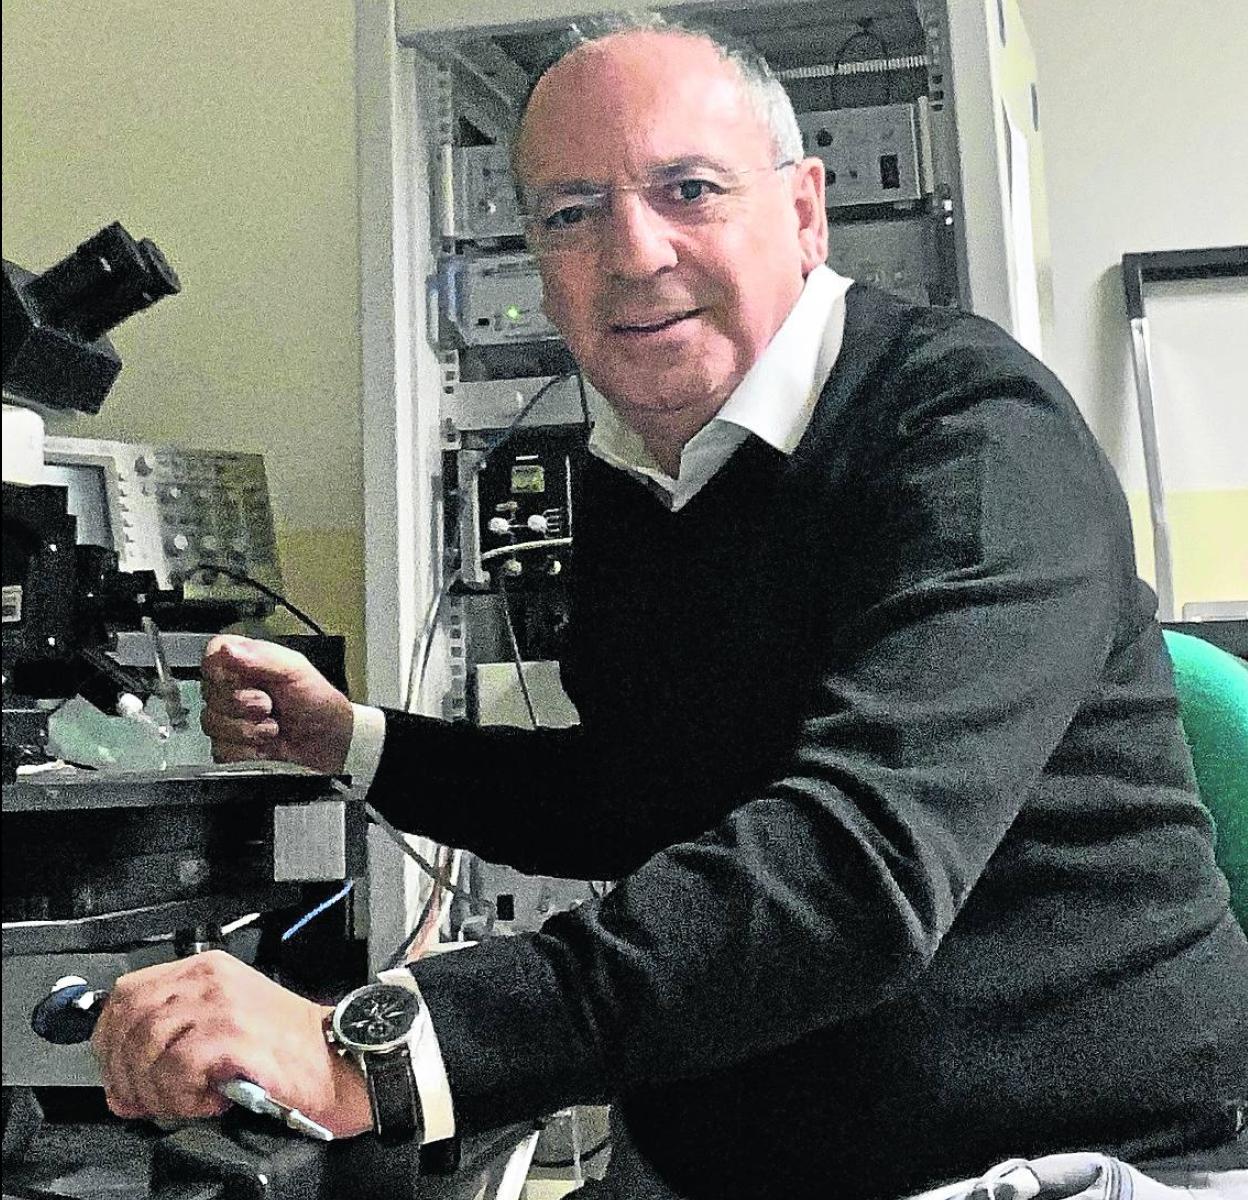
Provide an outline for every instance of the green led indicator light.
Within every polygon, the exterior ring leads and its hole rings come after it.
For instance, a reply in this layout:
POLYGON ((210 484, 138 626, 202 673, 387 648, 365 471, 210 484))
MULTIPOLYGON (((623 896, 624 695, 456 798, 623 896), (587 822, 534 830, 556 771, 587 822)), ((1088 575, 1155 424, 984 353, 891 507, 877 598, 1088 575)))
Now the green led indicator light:
POLYGON ((514 322, 520 320, 522 314, 520 309, 515 306, 510 306, 505 310, 505 314, 509 320, 514 322))

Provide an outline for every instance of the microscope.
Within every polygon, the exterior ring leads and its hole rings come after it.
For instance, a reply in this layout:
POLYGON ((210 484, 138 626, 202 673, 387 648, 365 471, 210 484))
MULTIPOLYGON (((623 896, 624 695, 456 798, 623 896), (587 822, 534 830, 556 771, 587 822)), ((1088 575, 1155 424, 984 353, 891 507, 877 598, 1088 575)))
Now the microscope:
MULTIPOLYGON (((265 614, 252 591, 229 589, 235 578, 276 597, 280 583, 261 458, 251 456, 46 437, 43 418, 70 411, 96 414, 123 365, 107 335, 116 325, 181 289, 177 276, 155 244, 113 223, 41 275, 3 262, 4 511, 3 590, 3 1157, 5 1199, 216 1200, 310 1200, 367 1193, 383 1200, 490 1196, 524 1130, 506 1129, 464 1142, 456 1164, 413 1147, 384 1147, 372 1136, 329 1142, 251 1082, 238 1079, 225 1117, 172 1130, 109 1115, 88 1043, 98 1005, 118 976, 147 965, 219 947, 322 1002, 362 981, 366 968, 364 906, 351 904, 367 875, 367 827, 362 802, 343 782, 290 764, 165 760, 150 764, 69 761, 56 727, 67 704, 95 706, 99 723, 142 728, 149 739, 177 739, 195 716, 185 699, 206 639, 224 626, 265 614), (98 469, 111 490, 92 510, 83 472, 98 469), (91 526, 110 526, 110 536, 91 538, 91 526)), ((341 640, 325 635, 292 642, 342 685, 341 640)))
POLYGON ((2 299, 4 420, 3 529, 3 767, 5 784, 15 782, 18 766, 45 761, 50 706, 42 701, 81 694, 109 713, 141 702, 159 688, 166 691, 175 721, 181 719, 169 679, 150 683, 107 656, 119 629, 137 629, 179 605, 180 590, 159 588, 151 572, 120 573, 116 554, 96 545, 79 545, 65 489, 44 483, 44 412, 98 412, 122 365, 106 333, 120 322, 180 289, 179 279, 151 240, 136 241, 117 223, 102 230, 45 273, 38 276, 4 259, 2 299))

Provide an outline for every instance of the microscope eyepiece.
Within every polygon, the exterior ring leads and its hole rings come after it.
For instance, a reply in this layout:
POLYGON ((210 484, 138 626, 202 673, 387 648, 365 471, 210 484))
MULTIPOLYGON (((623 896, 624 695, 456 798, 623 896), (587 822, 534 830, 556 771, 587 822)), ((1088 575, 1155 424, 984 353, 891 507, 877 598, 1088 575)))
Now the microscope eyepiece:
POLYGON ((136 242, 119 223, 113 223, 82 243, 77 249, 27 285, 26 290, 42 326, 52 326, 85 343, 93 342, 135 313, 180 290, 179 279, 150 238, 136 242))
POLYGON ((3 383, 6 400, 97 413, 122 364, 106 334, 121 322, 180 289, 178 277, 156 245, 149 238, 137 241, 118 223, 112 223, 78 246, 75 251, 41 274, 29 272, 6 259, 3 263, 3 383))

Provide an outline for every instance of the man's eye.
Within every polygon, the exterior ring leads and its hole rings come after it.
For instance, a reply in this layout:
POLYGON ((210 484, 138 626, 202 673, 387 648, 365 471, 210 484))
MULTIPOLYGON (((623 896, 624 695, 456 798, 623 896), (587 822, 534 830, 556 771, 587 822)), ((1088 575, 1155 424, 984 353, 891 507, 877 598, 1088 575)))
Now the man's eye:
POLYGON ((692 203, 719 194, 721 190, 711 181, 703 179, 692 178, 678 181, 672 185, 671 192, 674 198, 687 203, 692 203))
POLYGON ((547 230, 556 231, 567 229, 580 223, 584 220, 587 214, 587 208, 583 205, 569 205, 554 211, 545 218, 543 224, 547 230))

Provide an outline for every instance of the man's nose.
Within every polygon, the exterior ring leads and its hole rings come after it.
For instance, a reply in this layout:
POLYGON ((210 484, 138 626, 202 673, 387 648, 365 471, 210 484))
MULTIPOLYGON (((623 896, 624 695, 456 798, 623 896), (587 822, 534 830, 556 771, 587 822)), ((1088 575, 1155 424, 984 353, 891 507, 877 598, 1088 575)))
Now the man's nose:
POLYGON ((612 195, 606 209, 602 231, 602 267, 611 274, 621 278, 646 278, 674 266, 678 260, 671 224, 652 208, 643 193, 622 189, 612 195))

